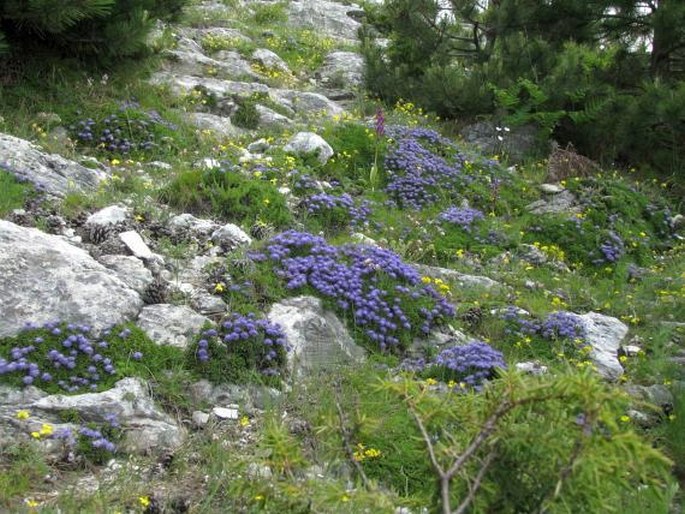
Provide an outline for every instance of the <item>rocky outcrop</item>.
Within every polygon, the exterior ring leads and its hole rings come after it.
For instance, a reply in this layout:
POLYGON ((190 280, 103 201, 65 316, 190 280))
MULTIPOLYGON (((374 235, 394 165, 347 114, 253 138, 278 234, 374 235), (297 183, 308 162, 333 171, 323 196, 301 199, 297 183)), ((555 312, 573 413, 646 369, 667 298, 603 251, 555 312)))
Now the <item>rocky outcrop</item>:
POLYGON ((71 244, 61 237, 47 234, 35 229, 21 227, 0 219, 0 320, 0 336, 15 335, 28 321, 42 323, 58 319, 64 321, 88 324, 97 330, 135 318, 144 303, 139 294, 118 278, 116 274, 93 259, 86 251, 71 244))
POLYGON ((592 350, 589 356, 601 377, 611 381, 618 380, 623 373, 623 369, 618 359, 618 351, 622 342, 630 329, 622 322, 615 318, 593 312, 578 316, 585 334, 585 342, 591 346, 592 350))
POLYGON ((302 156, 310 154, 316 154, 317 158, 321 164, 324 164, 333 156, 334 152, 330 145, 320 136, 311 132, 299 132, 292 137, 284 147, 284 151, 302 156))
POLYGON ((107 175, 101 170, 88 168, 58 155, 45 153, 37 146, 25 140, 5 134, 0 134, 0 168, 8 171, 20 179, 31 183, 38 189, 52 196, 63 197, 70 192, 86 192, 96 190, 101 181, 105 179, 107 175))
POLYGON ((167 304, 146 305, 142 310, 136 324, 156 343, 160 345, 169 345, 180 348, 185 349, 194 337, 210 320, 187 307, 167 304))
POLYGON ((476 275, 469 275, 450 269, 418 264, 415 264, 416 269, 424 275, 443 280, 456 282, 463 287, 483 288, 488 289, 504 287, 502 284, 488 277, 476 275))
POLYGON ((364 11, 358 6, 354 4, 344 5, 346 4, 325 0, 301 0, 289 2, 288 7, 289 23, 293 26, 303 28, 310 28, 325 36, 344 41, 355 42, 361 25, 358 19, 364 17, 364 11))
MULTIPOLYGON (((176 448, 183 442, 184 431, 173 419, 156 406, 145 382, 137 378, 125 378, 116 383, 112 389, 99 393, 91 393, 76 395, 48 395, 33 387, 20 390, 0 385, 0 418, 5 426, 10 427, 15 436, 20 434, 28 438, 30 433, 45 423, 52 425, 55 434, 62 429, 78 430, 78 426, 62 421, 67 413, 72 418, 80 419, 82 423, 103 424, 114 417, 125 435, 119 449, 125 452, 142 453, 162 453, 176 448), (31 418, 22 421, 16 418, 17 410, 25 410, 31 413, 31 418)), ((57 450, 57 440, 46 438, 42 442, 48 452, 57 450)), ((1 439, 0 444, 9 444, 8 440, 1 439)))
POLYGON ((267 317, 273 323, 280 325, 285 334, 291 349, 288 355, 290 369, 296 374, 303 375, 325 369, 329 369, 344 363, 362 361, 365 356, 365 351, 355 344, 344 325, 333 312, 324 309, 321 302, 317 297, 301 296, 284 300, 272 306, 267 317))

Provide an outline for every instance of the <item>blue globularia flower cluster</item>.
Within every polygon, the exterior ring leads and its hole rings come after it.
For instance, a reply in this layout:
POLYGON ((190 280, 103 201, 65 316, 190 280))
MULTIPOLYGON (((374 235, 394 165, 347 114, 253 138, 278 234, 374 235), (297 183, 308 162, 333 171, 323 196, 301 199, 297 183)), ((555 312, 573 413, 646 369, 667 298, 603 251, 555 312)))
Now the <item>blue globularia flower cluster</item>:
POLYGON ((471 227, 477 220, 484 219, 484 215, 483 212, 477 209, 468 207, 451 207, 443 212, 437 217, 441 221, 461 226, 461 227, 470 232, 471 227))
POLYGON ((391 251, 373 246, 358 245, 332 246, 322 238, 308 233, 291 230, 280 234, 271 239, 262 252, 250 254, 255 261, 272 263, 276 275, 282 279, 289 290, 295 290, 307 287, 345 313, 357 328, 361 329, 366 337, 382 350, 400 350, 410 343, 413 335, 428 334, 433 327, 454 314, 454 307, 431 286, 422 283, 420 275, 412 266, 405 264, 399 256, 391 251))
MULTIPOLYGON (((83 390, 97 390, 105 379, 117 373, 115 364, 109 354, 110 343, 106 340, 112 335, 108 329, 99 337, 95 338, 90 327, 85 325, 52 321, 39 326, 34 324, 27 324, 19 340, 24 342, 10 347, 7 356, 0 355, 0 376, 15 377, 19 375, 23 384, 43 387, 54 384, 64 391, 71 393, 79 392, 83 390)), ((121 339, 127 339, 131 332, 127 328, 115 335, 121 339)), ((134 359, 142 360, 142 353, 136 352, 134 359)))
POLYGON ((399 206, 420 209, 437 201, 442 191, 453 191, 462 179, 463 159, 458 153, 449 160, 430 148, 437 145, 448 149, 453 148, 452 144, 434 131, 422 128, 393 129, 390 136, 397 138, 396 142, 386 156, 385 167, 388 177, 387 193, 399 206))
MULTIPOLYGON (((227 360, 243 366, 247 369, 255 370, 265 376, 279 376, 285 364, 285 356, 289 349, 285 335, 281 327, 264 319, 259 319, 252 313, 247 315, 233 314, 227 318, 216 328, 205 330, 194 349, 194 355, 201 367, 207 367, 227 360)), ((229 380, 229 375, 221 378, 229 380)), ((217 380, 221 377, 212 377, 217 380)), ((227 369, 227 374, 232 371, 227 369)))
POLYGON ((446 371, 445 378, 474 387, 481 385, 484 381, 492 377, 496 369, 506 369, 506 364, 501 353, 482 341, 475 340, 464 345, 451 347, 443 350, 437 355, 432 364, 446 371))
POLYGON ((328 216, 333 218, 333 222, 356 229, 364 226, 368 224, 371 213, 371 204, 367 199, 356 203, 352 196, 347 193, 336 195, 325 193, 318 193, 303 199, 302 204, 308 214, 315 216, 328 216))

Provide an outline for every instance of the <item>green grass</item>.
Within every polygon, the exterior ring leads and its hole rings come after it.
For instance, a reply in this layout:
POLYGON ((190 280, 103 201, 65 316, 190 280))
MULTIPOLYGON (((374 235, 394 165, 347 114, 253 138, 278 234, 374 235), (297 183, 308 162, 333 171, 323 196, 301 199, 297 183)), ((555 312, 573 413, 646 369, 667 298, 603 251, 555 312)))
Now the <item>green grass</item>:
POLYGON ((5 171, 0 168, 0 190, 2 193, 0 196, 0 217, 6 216, 15 209, 22 208, 31 191, 31 187, 26 184, 18 182, 13 175, 5 171))

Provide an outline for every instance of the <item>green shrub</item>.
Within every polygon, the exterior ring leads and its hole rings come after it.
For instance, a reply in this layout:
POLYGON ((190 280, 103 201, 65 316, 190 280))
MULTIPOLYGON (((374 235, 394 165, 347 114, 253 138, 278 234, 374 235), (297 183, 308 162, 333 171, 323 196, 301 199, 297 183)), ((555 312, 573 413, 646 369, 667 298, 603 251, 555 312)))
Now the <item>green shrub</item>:
POLYGON ((356 458, 368 478, 420 505, 430 504, 435 511, 448 512, 441 505, 448 498, 452 511, 469 497, 470 512, 603 512, 618 504, 631 504, 639 488, 649 494, 665 513, 670 498, 668 491, 670 462, 633 431, 623 416, 628 402, 590 373, 573 373, 540 378, 524 377, 512 372, 487 384, 482 392, 467 392, 436 385, 435 381, 389 378, 369 385, 368 371, 346 375, 336 394, 335 389, 317 392, 315 419, 327 444, 324 451, 341 454, 340 434, 344 433, 350 444, 376 450, 371 458, 356 458), (445 470, 454 465, 457 470, 445 481, 438 480, 436 465, 445 470), (342 422, 338 410, 344 411, 347 419, 342 422), (435 457, 433 465, 429 456, 429 446, 435 457), (454 464, 461 455, 464 464, 454 464))
POLYGON ((0 20, 12 52, 19 52, 31 48, 42 50, 57 48, 66 54, 80 56, 94 56, 102 60, 111 60, 139 53, 145 48, 147 35, 154 25, 156 19, 169 19, 178 15, 187 0, 95 0, 79 1, 29 0, 25 2, 5 2, 0 9, 0 20))
POLYGON ((197 339, 187 350, 186 359, 188 366, 202 376, 216 383, 229 383, 262 382, 278 385, 285 370, 287 343, 285 336, 280 327, 262 319, 257 319, 254 314, 243 315, 233 314, 221 322, 217 329, 211 328, 202 332, 197 339))
POLYGON ((51 322, 37 328, 28 328, 14 337, 0 338, 0 357, 6 360, 1 362, 0 382, 14 386, 34 385, 50 393, 70 393, 105 390, 111 388, 117 380, 130 376, 148 377, 153 373, 172 367, 182 361, 182 354, 177 348, 156 345, 139 329, 134 326, 116 326, 95 337, 89 327, 75 324, 51 322), (26 367, 19 363, 23 357, 27 361, 26 367), (71 350, 77 352, 75 356, 70 355, 71 350))
POLYGON ((160 194, 161 200, 176 208, 198 215, 213 215, 226 220, 251 224, 260 219, 279 228, 290 224, 291 218, 283 195, 279 193, 274 185, 267 181, 250 179, 235 171, 225 171, 221 168, 205 171, 188 171, 180 173, 160 194))
POLYGON ((0 195, 0 217, 7 216, 12 210, 22 208, 31 189, 28 185, 18 181, 13 174, 5 171, 0 167, 0 191, 3 191, 0 195))

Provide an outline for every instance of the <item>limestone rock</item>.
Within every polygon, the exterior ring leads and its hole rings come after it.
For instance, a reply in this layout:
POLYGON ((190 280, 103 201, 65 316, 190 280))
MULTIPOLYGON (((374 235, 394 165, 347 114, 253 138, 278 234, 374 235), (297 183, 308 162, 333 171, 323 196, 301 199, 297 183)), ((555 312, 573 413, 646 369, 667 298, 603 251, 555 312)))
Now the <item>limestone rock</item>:
POLYGON ((156 406, 146 384, 141 379, 129 377, 121 380, 111 389, 100 393, 91 393, 76 395, 55 395, 45 396, 23 407, 40 416, 59 419, 61 413, 76 412, 83 421, 105 422, 107 414, 115 414, 126 435, 122 446, 125 451, 138 453, 161 452, 178 447, 183 439, 183 432, 173 419, 156 406))
POLYGON ((212 414, 217 418, 221 420, 234 420, 238 419, 239 415, 239 410, 237 405, 232 404, 227 407, 214 407, 212 410, 212 414))
POLYGON ((558 194, 566 190, 563 186, 556 184, 550 184, 544 183, 546 184, 541 184, 539 187, 541 191, 545 194, 551 195, 558 194))
POLYGON ((533 265, 538 266, 545 264, 548 260, 547 256, 542 250, 537 247, 533 245, 527 244, 520 244, 519 247, 520 255, 521 259, 533 265))
POLYGON ((5 134, 0 134, 0 167, 11 173, 21 180, 29 181, 37 188, 52 196, 63 197, 68 193, 74 191, 87 192, 96 190, 101 181, 105 179, 106 175, 102 170, 88 168, 58 155, 48 154, 44 152, 37 146, 28 141, 5 134))
POLYGON ((239 227, 231 222, 214 231, 211 236, 212 241, 229 251, 244 246, 249 246, 252 242, 252 238, 239 227))
POLYGON ((569 190, 565 190, 557 194, 553 195, 548 198, 536 201, 526 206, 526 209, 533 214, 550 214, 575 212, 576 204, 577 204, 575 196, 569 190))
POLYGON ((517 371, 535 376, 543 375, 548 372, 548 367, 543 365, 538 362, 519 362, 514 365, 517 371))
POLYGON ((292 125, 293 120, 284 115, 277 112, 258 103, 255 107, 259 116, 259 125, 262 127, 275 127, 287 125, 292 125))
POLYGON ((119 234, 119 238, 133 255, 141 259, 151 259, 155 256, 142 238, 136 231, 127 231, 119 234))
POLYGON ((351 16, 363 15, 363 11, 360 7, 353 4, 349 5, 327 0, 301 0, 288 3, 289 23, 297 27, 308 27, 325 36, 345 41, 353 42, 357 40, 357 33, 362 24, 351 16))
POLYGON ((271 98, 282 106, 291 110, 301 116, 317 116, 324 115, 330 118, 344 113, 344 109, 339 105, 325 96, 317 93, 283 89, 273 89, 270 94, 271 98))
POLYGON ((197 218, 191 214, 187 213, 183 213, 173 217, 168 222, 168 227, 175 236, 185 239, 191 239, 206 240, 221 226, 213 221, 204 219, 197 218))
POLYGON ((127 221, 130 216, 129 209, 123 206, 117 205, 111 205, 100 210, 90 215, 86 220, 85 225, 88 227, 114 225, 127 221))
POLYGON ((364 61, 362 56, 354 52, 339 51, 330 53, 326 57, 323 65, 319 72, 325 85, 329 87, 336 86, 334 87, 352 88, 360 86, 363 81, 364 65, 364 61))
POLYGON ((271 50, 260 48, 254 51, 251 57, 253 61, 257 62, 266 68, 279 70, 286 73, 290 73, 291 71, 287 63, 271 50))
POLYGON ((471 275, 464 274, 455 270, 419 264, 414 264, 414 266, 421 274, 448 281, 454 281, 463 287, 474 287, 490 289, 503 287, 502 284, 485 276, 471 275))
POLYGON ((61 237, 46 234, 38 230, 21 227, 0 219, 0 321, 0 337, 16 334, 27 321, 43 323, 57 319, 70 322, 88 324, 97 330, 132 319, 137 315, 143 303, 139 295, 118 278, 115 274, 96 261, 84 250, 71 245, 61 237))
POLYGON ((192 112, 185 115, 186 119, 192 124, 202 130, 208 130, 219 136, 224 137, 232 138, 240 136, 245 133, 245 130, 232 124, 230 118, 208 113, 192 112))
POLYGON ((586 341, 592 348, 590 358, 597 368, 599 374, 604 378, 611 381, 617 380, 623 373, 623 369, 618 359, 618 351, 622 342, 629 330, 625 324, 616 318, 593 312, 578 316, 586 335, 586 341))
POLYGON ((289 366, 296 374, 304 374, 330 368, 346 362, 357 362, 363 360, 365 356, 365 350, 355 344, 344 325, 333 312, 324 309, 321 302, 318 298, 307 296, 302 296, 287 299, 273 305, 268 314, 269 321, 279 324, 285 332, 291 350, 288 354, 289 366))
POLYGON ((179 306, 168 304, 155 304, 145 306, 138 317, 137 324, 154 342, 160 345, 169 345, 183 349, 189 345, 193 337, 199 332, 205 324, 211 321, 207 318, 197 313, 185 306, 179 306))
POLYGON ((133 256, 113 255, 103 255, 97 260, 111 270, 123 283, 140 294, 143 295, 154 279, 151 271, 147 269, 141 260, 133 256))
POLYGON ((319 161, 324 164, 333 156, 334 152, 330 145, 320 136, 311 132, 297 132, 284 147, 284 151, 301 155, 316 153, 319 161))

